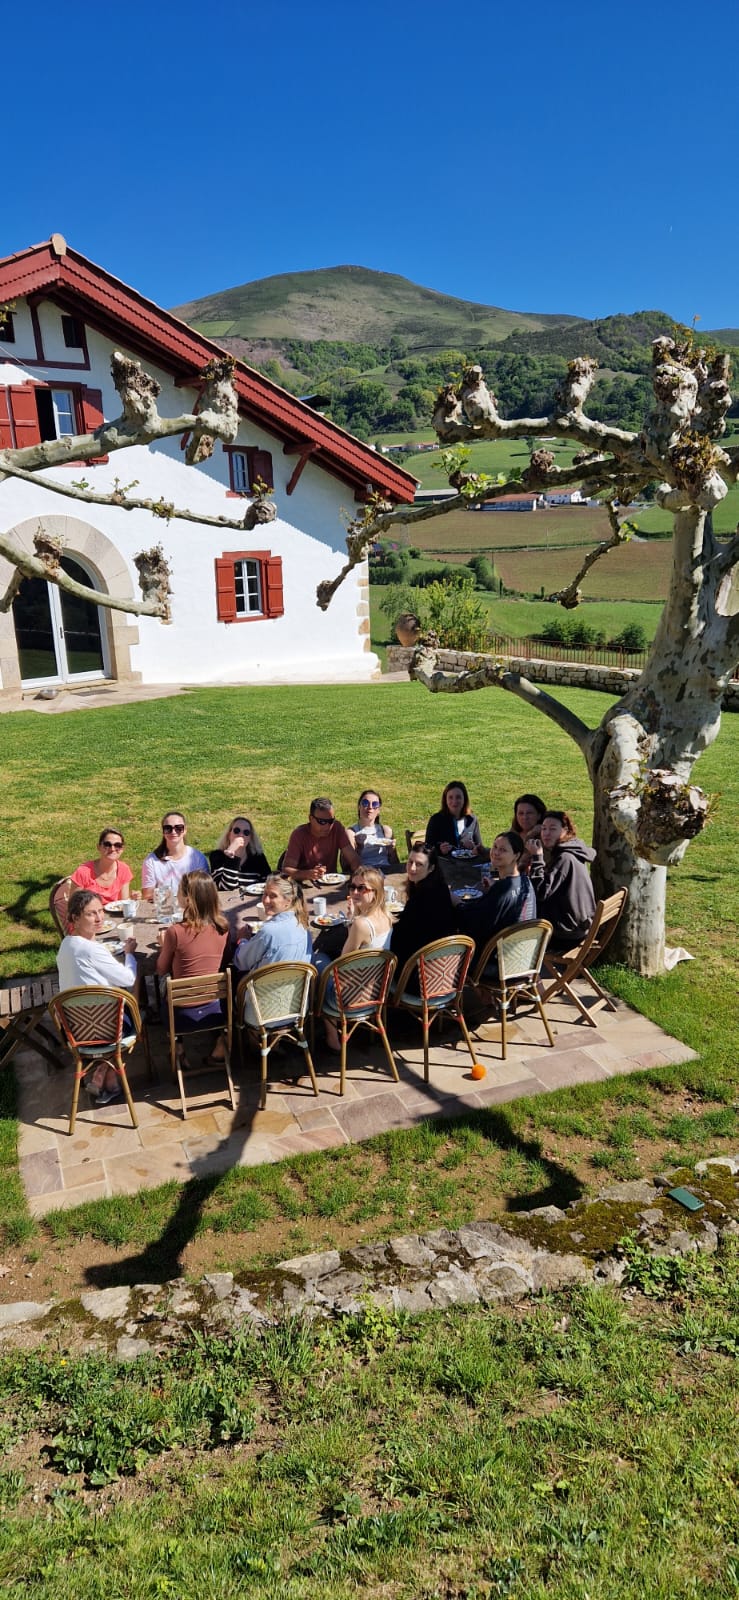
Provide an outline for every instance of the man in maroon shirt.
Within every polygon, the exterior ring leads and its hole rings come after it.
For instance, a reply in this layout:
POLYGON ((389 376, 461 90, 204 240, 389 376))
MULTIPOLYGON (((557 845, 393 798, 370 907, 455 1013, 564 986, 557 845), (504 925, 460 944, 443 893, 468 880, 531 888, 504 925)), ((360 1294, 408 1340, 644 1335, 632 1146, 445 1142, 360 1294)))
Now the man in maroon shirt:
POLYGON ((308 824, 298 826, 290 836, 283 864, 285 876, 302 881, 319 880, 329 873, 335 872, 340 851, 352 873, 361 863, 348 830, 336 819, 332 801, 326 797, 318 797, 311 802, 308 824))

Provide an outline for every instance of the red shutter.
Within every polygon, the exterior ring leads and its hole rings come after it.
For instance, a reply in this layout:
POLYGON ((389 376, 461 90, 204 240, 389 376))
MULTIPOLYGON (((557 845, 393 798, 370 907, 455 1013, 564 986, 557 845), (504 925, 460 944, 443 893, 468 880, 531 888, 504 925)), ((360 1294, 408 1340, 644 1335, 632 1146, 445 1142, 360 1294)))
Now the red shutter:
POLYGON ((11 386, 8 391, 15 436, 16 447, 22 448, 39 443, 41 439, 34 385, 11 386))
POLYGON ((282 559, 278 557, 270 557, 264 562, 263 571, 264 603, 265 615, 270 618, 284 615, 282 567, 282 559))
MULTIPOLYGON (((102 403, 102 390, 83 387, 81 394, 82 428, 84 433, 94 432, 105 421, 102 403)), ((92 458, 85 464, 89 465, 108 462, 109 458, 107 454, 92 458)))
POLYGON ((225 622, 235 622, 237 618, 234 569, 234 561, 232 557, 224 557, 215 559, 216 592, 217 610, 218 620, 225 622))
POLYGON ((13 442, 10 421, 10 414, 7 388, 0 388, 0 449, 12 449, 13 442))
POLYGON ((245 452, 247 459, 247 466, 249 486, 251 490, 257 479, 261 479, 270 488, 274 488, 274 476, 271 452, 253 447, 248 447, 245 452))

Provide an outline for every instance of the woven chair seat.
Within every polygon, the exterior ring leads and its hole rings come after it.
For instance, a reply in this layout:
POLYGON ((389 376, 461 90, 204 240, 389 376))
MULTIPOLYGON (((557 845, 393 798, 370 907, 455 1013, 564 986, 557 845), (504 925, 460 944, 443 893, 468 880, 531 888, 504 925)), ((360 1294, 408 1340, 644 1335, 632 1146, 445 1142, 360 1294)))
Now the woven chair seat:
MULTIPOLYGON (((114 1046, 114 1040, 103 1043, 77 1046, 79 1053, 83 1058, 89 1058, 93 1059, 110 1051, 114 1046)), ((133 1048, 138 1038, 136 1032, 123 1036, 120 1041, 121 1048, 126 1049, 133 1048)))

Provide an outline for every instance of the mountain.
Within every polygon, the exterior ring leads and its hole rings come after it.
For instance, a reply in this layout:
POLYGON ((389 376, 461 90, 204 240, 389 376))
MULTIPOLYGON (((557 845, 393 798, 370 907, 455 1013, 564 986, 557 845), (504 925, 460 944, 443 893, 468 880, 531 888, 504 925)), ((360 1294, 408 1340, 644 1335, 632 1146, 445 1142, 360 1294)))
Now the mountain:
POLYGON ((474 346, 504 339, 515 330, 532 331, 579 321, 574 317, 509 311, 444 295, 400 276, 355 266, 341 266, 320 270, 272 276, 207 296, 173 309, 175 314, 207 336, 217 340, 239 338, 245 341, 323 340, 384 345, 396 336, 412 351, 474 346))

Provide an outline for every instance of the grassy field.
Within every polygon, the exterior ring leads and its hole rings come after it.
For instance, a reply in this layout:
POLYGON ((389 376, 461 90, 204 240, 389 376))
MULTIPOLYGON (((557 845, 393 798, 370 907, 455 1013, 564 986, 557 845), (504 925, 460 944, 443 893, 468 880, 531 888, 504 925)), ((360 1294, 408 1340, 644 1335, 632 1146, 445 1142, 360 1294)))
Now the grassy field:
MULTIPOLYGON (((487 610, 490 629, 504 636, 522 639, 538 635, 545 626, 563 613, 546 601, 532 601, 516 598, 499 598, 478 590, 475 597, 487 610)), ((615 637, 625 625, 639 624, 649 640, 653 639, 662 609, 661 602, 588 601, 579 608, 577 617, 595 629, 604 631, 607 638, 615 637)), ((386 660, 387 643, 396 643, 390 621, 380 609, 382 598, 387 591, 378 586, 370 586, 370 598, 372 647, 386 660)))
MULTIPOLYGON (((739 1334, 736 1256, 690 1260, 659 1279, 634 1251, 634 1301, 585 1289, 507 1314, 472 1308, 413 1321, 375 1310, 327 1327, 294 1322, 264 1339, 190 1336, 181 1350, 125 1367, 101 1352, 76 1359, 58 1332, 40 1355, 5 1353, 0 1360, 0 1591, 53 1600, 158 1600, 163 1596, 323 1600, 446 1600, 509 1594, 522 1600, 721 1600, 738 1590, 735 1362, 739 1334)), ((695 842, 669 884, 669 935, 698 958, 656 982, 607 968, 610 986, 700 1052, 698 1061, 495 1107, 452 1124, 428 1124, 339 1150, 98 1203, 30 1222, 15 1173, 12 1073, 0 1075, 0 1216, 4 1260, 29 1297, 74 1290, 92 1261, 110 1283, 267 1264, 291 1254, 572 1199, 603 1184, 738 1148, 737 900, 729 891, 739 872, 739 718, 726 717, 719 740, 700 761, 695 776, 718 797, 714 824, 695 842)), ((328 790, 347 821, 363 784, 378 782, 395 828, 425 819, 450 776, 466 778, 486 836, 508 820, 516 791, 530 787, 573 809, 582 833, 589 832, 589 788, 576 748, 547 721, 502 693, 435 701, 411 684, 361 688, 200 691, 169 701, 44 717, 29 713, 9 718, 4 843, 9 882, 2 938, 5 972, 48 969, 56 948, 45 906, 49 882, 88 852, 104 819, 122 822, 132 865, 151 847, 165 806, 185 806, 193 841, 207 849, 236 808, 254 817, 274 858, 313 792, 328 790)), ((561 698, 592 725, 607 707, 606 697, 570 692, 561 698)))
POLYGON ((444 554, 456 551, 471 553, 481 550, 487 553, 504 547, 562 545, 591 545, 611 536, 606 512, 601 507, 562 507, 551 510, 526 513, 516 512, 475 512, 460 510, 407 525, 403 532, 403 540, 429 554, 444 554))
MULTIPOLYGON (((581 583, 583 594, 593 600, 629 601, 664 600, 667 594, 672 563, 672 545, 666 541, 643 541, 621 546, 596 563, 581 583)), ((540 589, 546 594, 558 591, 569 583, 577 570, 582 558, 573 550, 542 549, 517 552, 495 552, 495 567, 506 588, 526 592, 540 589)))
MULTIPOLYGON (((468 471, 496 474, 506 474, 513 468, 526 469, 531 455, 524 439, 502 439, 473 443, 468 446, 470 453, 468 471)), ((409 455, 402 465, 416 477, 423 488, 437 488, 445 486, 446 481, 441 468, 439 451, 409 455)), ((552 451, 557 466, 564 468, 570 466, 578 447, 550 438, 544 447, 552 451)), ((434 439, 433 429, 429 426, 427 430, 412 434, 378 436, 382 444, 401 444, 409 440, 428 443, 434 439)))
MULTIPOLYGON (((739 1330, 738 1254, 728 1250, 717 1258, 684 1263, 656 1294, 626 1305, 613 1291, 582 1289, 513 1314, 474 1309, 412 1319, 372 1309, 336 1324, 294 1322, 264 1335, 191 1336, 178 1350, 125 1366, 101 1353, 74 1360, 55 1350, 0 1358, 5 1464, 1 1477, 0 1587, 4 1596, 59 1600, 199 1600, 250 1595, 261 1600, 473 1600, 506 1595, 518 1600, 728 1600, 738 1589, 735 1360, 739 1330)), ((636 1288, 643 1282, 637 1258, 630 1267, 636 1288)))

